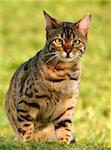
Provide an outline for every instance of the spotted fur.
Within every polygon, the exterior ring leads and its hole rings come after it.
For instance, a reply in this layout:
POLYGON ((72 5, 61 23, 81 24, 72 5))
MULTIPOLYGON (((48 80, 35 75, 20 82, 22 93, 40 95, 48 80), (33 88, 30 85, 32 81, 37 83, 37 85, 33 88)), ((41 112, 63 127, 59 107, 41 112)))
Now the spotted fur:
POLYGON ((72 132, 73 115, 75 106, 79 95, 80 73, 81 75, 80 59, 83 54, 85 50, 87 38, 87 34, 90 21, 90 15, 87 15, 77 23, 64 22, 60 22, 50 16, 45 12, 44 13, 46 20, 46 43, 45 47, 41 50, 32 58, 20 66, 15 73, 12 79, 6 98, 6 109, 9 121, 12 127, 20 140, 26 141, 27 140, 35 140, 41 142, 49 140, 53 140, 66 141, 69 143, 75 142, 72 132))

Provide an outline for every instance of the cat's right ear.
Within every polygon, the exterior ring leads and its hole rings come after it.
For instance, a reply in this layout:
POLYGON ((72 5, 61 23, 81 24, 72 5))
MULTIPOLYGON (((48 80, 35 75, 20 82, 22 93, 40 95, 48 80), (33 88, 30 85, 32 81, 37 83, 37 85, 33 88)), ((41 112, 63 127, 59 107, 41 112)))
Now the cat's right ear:
POLYGON ((53 29, 57 28, 59 21, 58 21, 54 18, 49 15, 49 14, 44 11, 43 11, 46 21, 46 28, 47 32, 53 29))
POLYGON ((83 35, 87 37, 88 30, 90 25, 91 19, 91 14, 89 13, 85 15, 81 20, 74 24, 74 25, 83 35))

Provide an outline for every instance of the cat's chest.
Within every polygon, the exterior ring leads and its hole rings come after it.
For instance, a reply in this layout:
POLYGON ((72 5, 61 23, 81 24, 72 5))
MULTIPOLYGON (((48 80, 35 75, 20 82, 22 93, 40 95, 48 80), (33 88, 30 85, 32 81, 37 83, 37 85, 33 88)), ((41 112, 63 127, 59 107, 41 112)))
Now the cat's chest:
POLYGON ((52 86, 52 91, 59 94, 60 97, 63 97, 66 96, 64 97, 68 96, 68 97, 72 96, 75 92, 75 91, 79 89, 79 81, 65 80, 63 81, 62 81, 58 83, 53 83, 52 86))
POLYGON ((79 78, 75 78, 78 76, 74 76, 76 75, 70 77, 66 76, 61 76, 60 78, 60 75, 57 79, 56 75, 52 77, 51 75, 48 79, 50 80, 48 80, 44 79, 43 82, 43 87, 47 87, 46 88, 49 93, 52 93, 58 95, 59 98, 70 97, 72 97, 74 93, 77 93, 75 92, 79 91, 79 82, 80 82, 79 78))
POLYGON ((45 68, 43 72, 44 83, 47 87, 48 89, 49 87, 49 91, 56 92, 60 94, 61 96, 64 95, 68 95, 73 94, 75 90, 79 88, 80 73, 80 69, 78 68, 74 70, 72 69, 63 69, 62 71, 62 69, 58 71, 59 70, 54 70, 49 68, 45 68))

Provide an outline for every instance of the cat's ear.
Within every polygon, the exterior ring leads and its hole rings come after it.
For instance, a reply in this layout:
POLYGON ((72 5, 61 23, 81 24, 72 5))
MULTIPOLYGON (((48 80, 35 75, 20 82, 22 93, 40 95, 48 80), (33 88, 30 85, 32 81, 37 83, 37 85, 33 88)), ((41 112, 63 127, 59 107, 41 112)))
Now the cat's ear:
POLYGON ((74 26, 85 36, 87 36, 88 30, 90 25, 91 19, 91 13, 90 15, 89 13, 85 15, 81 20, 76 23, 74 23, 74 26))
POLYGON ((44 11, 43 11, 46 21, 46 29, 49 30, 56 28, 57 28, 59 21, 58 21, 54 18, 49 15, 49 14, 44 11))

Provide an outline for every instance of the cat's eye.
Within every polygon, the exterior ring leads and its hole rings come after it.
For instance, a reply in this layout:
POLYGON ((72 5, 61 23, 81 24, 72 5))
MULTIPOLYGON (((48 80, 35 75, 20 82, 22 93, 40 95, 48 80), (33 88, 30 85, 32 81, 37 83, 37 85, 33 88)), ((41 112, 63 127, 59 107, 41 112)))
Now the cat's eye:
POLYGON ((58 38, 56 40, 55 38, 55 42, 58 46, 62 46, 63 44, 63 40, 58 38))
POLYGON ((75 39, 73 42, 73 46, 76 46, 80 44, 80 40, 79 39, 75 39))

